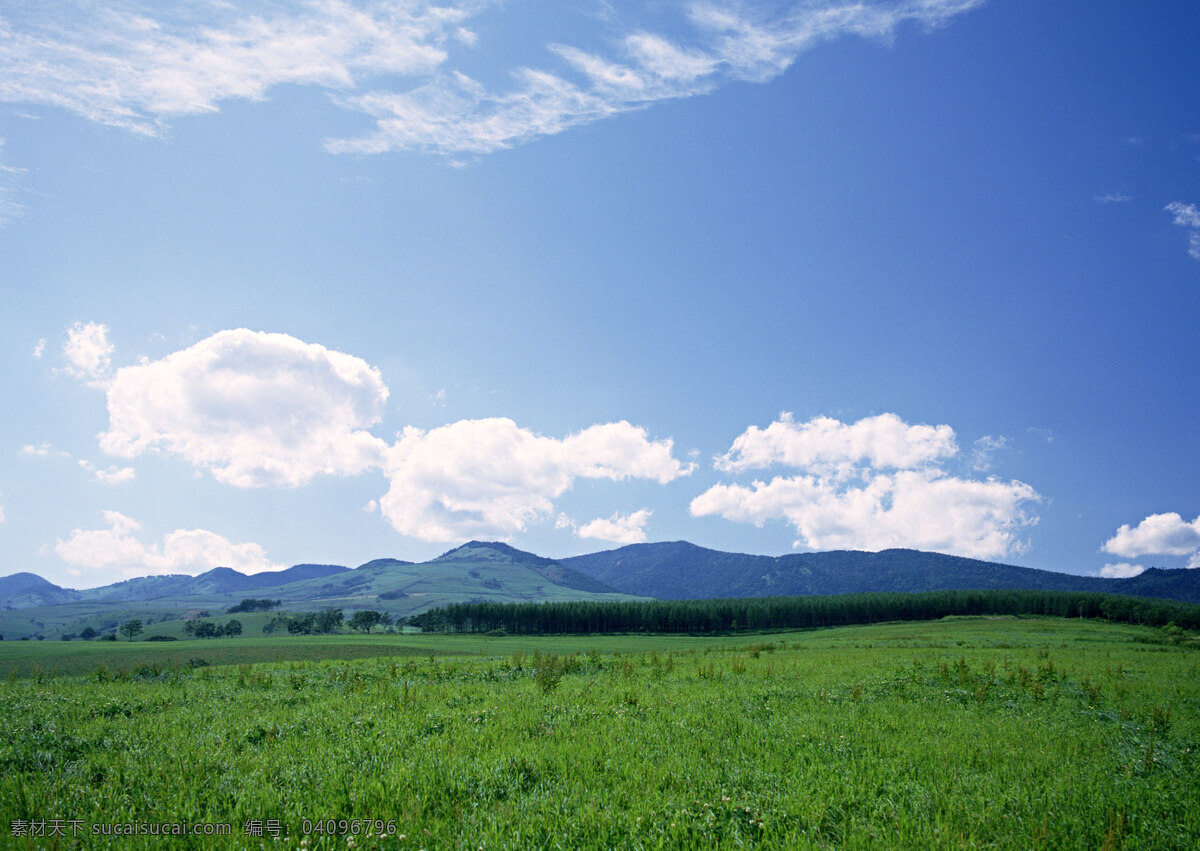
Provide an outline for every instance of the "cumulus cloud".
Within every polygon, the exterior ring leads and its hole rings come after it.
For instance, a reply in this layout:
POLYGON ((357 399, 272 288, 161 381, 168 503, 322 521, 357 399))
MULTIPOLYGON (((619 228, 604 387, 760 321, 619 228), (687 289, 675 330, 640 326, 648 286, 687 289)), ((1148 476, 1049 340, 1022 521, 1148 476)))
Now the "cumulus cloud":
POLYGON ((645 527, 653 511, 642 509, 627 515, 621 515, 615 512, 609 519, 599 518, 576 528, 576 533, 579 537, 597 539, 622 544, 644 543, 646 539, 645 527))
POLYGON ((1099 575, 1103 578, 1112 578, 1116 579, 1125 578, 1131 578, 1139 575, 1145 571, 1145 567, 1137 564, 1123 563, 1118 563, 1114 564, 1107 564, 1099 571, 1099 575))
POLYGON ((1196 259, 1200 259, 1200 208, 1193 204, 1185 204, 1181 202, 1174 202, 1168 205, 1163 209, 1173 215, 1173 223, 1188 230, 1189 234, 1189 247, 1188 252, 1190 256, 1196 259))
POLYGON ((381 464, 386 444, 365 430, 378 422, 389 393, 377 369, 356 357, 281 334, 240 329, 223 331, 160 360, 118 369, 108 389, 109 430, 99 435, 102 450, 129 459, 153 450, 179 456, 197 468, 207 470, 218 480, 238 487, 303 485, 319 474, 352 475, 381 464))
POLYGON ((830 417, 819 417, 797 425, 791 412, 783 412, 779 419, 764 429, 752 425, 735 440, 730 451, 715 459, 714 465, 718 470, 733 473, 779 465, 820 470, 825 475, 844 475, 864 463, 874 467, 906 468, 923 466, 954 455, 958 451, 954 432, 949 426, 909 425, 895 414, 887 413, 846 424, 830 417))
POLYGON ((203 529, 176 530, 165 535, 162 541, 147 545, 136 536, 142 526, 135 520, 115 511, 103 511, 106 528, 92 530, 74 529, 67 540, 58 540, 54 550, 69 565, 96 570, 113 570, 127 577, 169 573, 197 574, 218 566, 230 567, 245 573, 282 569, 283 565, 275 564, 268 559, 262 547, 253 543, 235 544, 215 533, 203 529))
POLYGON ((1019 535, 1037 520, 1026 508, 1041 498, 1031 486, 1018 481, 964 479, 949 475, 941 464, 958 453, 955 434, 949 426, 908 425, 892 413, 847 424, 823 416, 799 425, 786 415, 763 430, 751 425, 714 464, 718 470, 734 473, 780 465, 795 468, 799 474, 774 476, 769 482, 758 480, 749 485, 719 483, 694 499, 689 507, 693 516, 720 516, 733 521, 760 525, 773 518, 790 523, 801 536, 794 545, 820 549, 878 549, 908 547, 980 558, 996 558, 1024 551, 1026 545, 1019 535))
POLYGON ((562 439, 539 435, 504 417, 461 421, 427 431, 411 427, 405 429, 389 451, 385 468, 391 487, 378 503, 383 516, 401 533, 430 541, 451 541, 483 536, 508 537, 525 530, 529 524, 552 516, 555 501, 579 478, 619 480, 639 478, 665 483, 692 472, 695 464, 683 464, 672 456, 672 440, 650 441, 645 430, 623 421, 593 426, 562 439))
MULTIPOLYGON (((1184 556, 1200 554, 1200 517, 1186 523, 1177 512, 1150 515, 1133 527, 1127 524, 1122 525, 1114 536, 1103 545, 1102 551, 1124 558, 1135 558, 1150 554, 1184 556)), ((1199 566, 1190 563, 1189 567, 1199 566)))
POLYGON ((605 21, 614 38, 594 52, 550 41, 534 56, 503 56, 497 64, 507 71, 499 83, 468 78, 452 50, 479 51, 484 40, 466 25, 479 13, 504 14, 500 0, 462 0, 442 6, 420 0, 321 0, 290 4, 204 0, 179 5, 130 0, 117 6, 72 0, 53 4, 25 4, 0 16, 0 100, 65 108, 91 120, 157 136, 174 116, 213 112, 226 100, 262 100, 275 85, 312 85, 336 94, 335 103, 375 120, 367 133, 327 142, 329 151, 381 152, 402 149, 486 153, 664 101, 699 95, 734 81, 768 82, 784 72, 804 51, 842 34, 888 40, 905 21, 931 29, 978 5, 983 0, 820 0, 790 4, 673 2, 665 10, 677 17, 672 36, 621 23, 623 14, 614 8, 605 21))
POLYGON ((102 324, 77 322, 67 329, 67 339, 63 347, 63 352, 68 364, 64 369, 66 373, 97 387, 106 387, 111 378, 111 358, 114 348, 107 338, 109 328, 102 324))

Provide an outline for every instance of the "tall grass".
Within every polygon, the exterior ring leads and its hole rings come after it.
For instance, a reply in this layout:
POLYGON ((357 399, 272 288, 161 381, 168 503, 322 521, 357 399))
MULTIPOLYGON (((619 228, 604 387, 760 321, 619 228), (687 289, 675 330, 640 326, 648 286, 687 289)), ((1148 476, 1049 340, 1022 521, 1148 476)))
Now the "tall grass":
MULTIPOLYGON (((0 844, 23 847, 9 832, 12 819, 78 819, 85 823, 163 821, 231 823, 236 838, 180 837, 178 846, 509 848, 834 847, 1195 847, 1200 837, 1200 717, 1200 653, 1183 645, 1145 643, 1154 631, 1073 621, 960 620, 836 629, 623 652, 588 651, 558 639, 493 640, 488 657, 403 657, 217 666, 149 665, 83 676, 32 676, 0 682, 0 844), (393 820, 387 841, 304 830, 328 819, 393 820), (246 837, 246 824, 277 820, 285 837, 246 837)), ((81 847, 150 847, 156 840, 87 836, 81 847)))

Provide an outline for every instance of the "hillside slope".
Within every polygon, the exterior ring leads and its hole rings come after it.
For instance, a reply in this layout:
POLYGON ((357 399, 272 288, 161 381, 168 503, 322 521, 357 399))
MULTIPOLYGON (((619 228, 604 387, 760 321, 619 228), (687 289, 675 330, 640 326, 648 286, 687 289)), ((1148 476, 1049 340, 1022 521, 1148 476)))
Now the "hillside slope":
POLYGON ((877 552, 841 551, 790 554, 777 557, 726 553, 702 548, 686 542, 629 545, 613 550, 562 559, 563 563, 624 592, 666 599, 696 599, 730 597, 846 594, 873 591, 908 592, 985 588, 1092 591, 1156 597, 1200 604, 1200 571, 1151 569, 1131 579, 1108 579, 1080 576, 907 549, 894 549, 877 552))

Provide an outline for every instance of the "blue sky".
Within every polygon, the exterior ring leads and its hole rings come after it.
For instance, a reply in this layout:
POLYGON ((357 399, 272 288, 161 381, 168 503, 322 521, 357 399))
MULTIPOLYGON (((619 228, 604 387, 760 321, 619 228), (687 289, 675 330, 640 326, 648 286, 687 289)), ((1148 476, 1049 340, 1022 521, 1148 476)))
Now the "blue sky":
POLYGON ((1200 567, 1200 392, 1200 117, 1194 109, 1200 22, 1192 2, 671 2, 218 2, 7 3, 0 12, 0 392, 0 575, 28 569, 71 588, 225 564, 250 572, 304 561, 355 564, 383 555, 422 561, 470 538, 501 539, 550 557, 638 542, 683 539, 714 548, 759 553, 910 546, 1082 574, 1130 575, 1147 566, 1200 567))

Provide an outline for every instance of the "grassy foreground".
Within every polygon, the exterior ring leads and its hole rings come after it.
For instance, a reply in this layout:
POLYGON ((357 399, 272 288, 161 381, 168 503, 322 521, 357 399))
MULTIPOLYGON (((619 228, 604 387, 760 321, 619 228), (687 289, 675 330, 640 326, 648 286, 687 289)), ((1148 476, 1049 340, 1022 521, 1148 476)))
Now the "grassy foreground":
POLYGON ((1054 619, 955 619, 724 639, 377 637, 378 642, 420 639, 422 654, 341 662, 329 659, 221 667, 126 668, 114 663, 89 676, 36 674, 0 682, 0 846, 50 848, 56 840, 15 836, 24 823, 62 820, 59 847, 158 847, 161 837, 106 837, 109 824, 226 823, 229 837, 179 836, 176 847, 674 848, 679 847, 812 847, 1191 848, 1200 841, 1200 651, 1162 644, 1159 630, 1054 619), (489 656, 430 657, 429 651, 481 652, 489 656))

